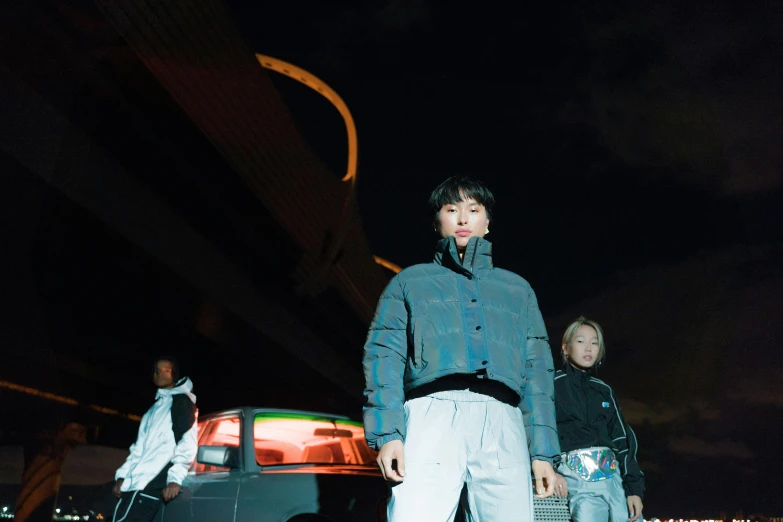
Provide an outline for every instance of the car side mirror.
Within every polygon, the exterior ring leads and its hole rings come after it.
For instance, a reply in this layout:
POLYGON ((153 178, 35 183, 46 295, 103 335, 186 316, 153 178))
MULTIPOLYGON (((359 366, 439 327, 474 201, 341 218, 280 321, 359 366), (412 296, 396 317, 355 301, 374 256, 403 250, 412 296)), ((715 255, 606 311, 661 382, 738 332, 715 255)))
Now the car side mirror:
POLYGON ((226 468, 238 468, 238 448, 234 447, 220 446, 199 446, 198 450, 197 459, 197 463, 226 468))

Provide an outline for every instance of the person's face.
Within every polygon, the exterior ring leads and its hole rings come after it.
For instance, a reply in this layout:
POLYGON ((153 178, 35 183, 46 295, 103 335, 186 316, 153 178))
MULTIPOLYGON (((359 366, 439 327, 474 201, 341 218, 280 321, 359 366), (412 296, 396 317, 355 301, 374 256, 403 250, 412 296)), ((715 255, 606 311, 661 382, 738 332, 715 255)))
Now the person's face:
POLYGON ((173 373, 173 364, 169 361, 161 360, 156 363, 156 367, 153 376, 153 381, 156 387, 166 389, 172 388, 174 384, 173 373))
POLYGON ((443 238, 454 236, 458 248, 464 249, 471 237, 484 237, 488 231, 489 220, 484 206, 478 203, 473 198, 445 205, 441 209, 438 216, 438 231, 443 238))
POLYGON ((588 325, 582 325, 577 330, 575 335, 568 345, 563 345, 562 348, 568 357, 570 363, 579 369, 586 370, 594 366, 598 359, 600 350, 598 338, 595 329, 588 325))

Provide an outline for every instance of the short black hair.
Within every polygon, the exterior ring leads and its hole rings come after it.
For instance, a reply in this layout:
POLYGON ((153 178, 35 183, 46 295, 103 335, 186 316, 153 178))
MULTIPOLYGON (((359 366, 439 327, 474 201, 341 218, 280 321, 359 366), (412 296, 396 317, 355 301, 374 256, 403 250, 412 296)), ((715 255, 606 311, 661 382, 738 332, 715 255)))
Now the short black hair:
POLYGON ((172 363, 172 372, 173 382, 176 383, 179 381, 180 375, 180 367, 179 362, 176 357, 171 356, 167 355, 160 355, 154 359, 153 364, 153 373, 157 371, 158 362, 162 361, 166 361, 172 363))
POLYGON ((484 207, 486 211, 488 219, 491 219, 495 201, 494 195, 492 193, 482 181, 463 175, 459 175, 450 177, 437 186, 432 192, 429 199, 429 204, 435 224, 437 225, 440 211, 444 205, 452 204, 467 199, 473 199, 484 207))

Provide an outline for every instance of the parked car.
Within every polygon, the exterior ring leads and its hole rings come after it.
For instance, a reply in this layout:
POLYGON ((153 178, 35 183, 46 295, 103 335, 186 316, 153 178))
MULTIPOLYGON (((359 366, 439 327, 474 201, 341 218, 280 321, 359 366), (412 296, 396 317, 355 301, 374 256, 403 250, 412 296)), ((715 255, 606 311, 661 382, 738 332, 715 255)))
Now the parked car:
POLYGON ((236 522, 372 522, 385 519, 385 504, 389 491, 375 463, 376 453, 366 445, 362 425, 345 417, 319 413, 245 407, 204 416, 199 422, 198 455, 178 497, 162 508, 162 522, 236 522))
MULTIPOLYGON (((384 521, 389 490, 375 463, 376 453, 366 445, 362 424, 344 417, 320 413, 245 407, 204 416, 199 423, 198 455, 178 497, 162 508, 162 522, 234 521, 239 522, 358 522, 384 521)), ((569 521, 567 499, 534 499, 535 521, 569 521)), ((463 520, 462 513, 458 512, 457 520, 463 520)))
MULTIPOLYGON (((266 522, 365 522, 384 521, 389 488, 382 478, 375 462, 376 453, 366 446, 361 423, 339 416, 298 411, 252 408, 240 408, 203 416, 199 423, 198 454, 179 496, 159 511, 156 522, 266 522)), ((127 450, 91 445, 74 448, 65 461, 56 512, 51 520, 109 520, 117 501, 112 492, 114 472, 127 457, 127 450)), ((0 519, 13 517, 13 505, 18 495, 23 466, 22 446, 0 446, 0 519)), ((565 522, 570 521, 566 499, 534 499, 535 522, 565 522)), ((455 522, 464 522, 463 513, 459 510, 455 522)))

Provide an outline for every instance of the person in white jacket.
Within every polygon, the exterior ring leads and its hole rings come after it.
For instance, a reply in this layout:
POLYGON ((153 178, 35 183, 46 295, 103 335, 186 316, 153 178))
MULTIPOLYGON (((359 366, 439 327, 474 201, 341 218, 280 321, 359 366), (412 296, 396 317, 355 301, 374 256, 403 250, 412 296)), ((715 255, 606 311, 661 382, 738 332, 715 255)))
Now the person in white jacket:
POLYGON ((136 442, 130 448, 130 454, 125 462, 116 472, 113 492, 119 499, 113 517, 113 522, 150 522, 155 516, 162 501, 167 502, 179 495, 181 485, 197 452, 196 396, 191 393, 193 386, 188 377, 179 378, 179 368, 175 358, 166 356, 157 358, 154 366, 153 381, 158 389, 155 402, 142 418, 136 442))

